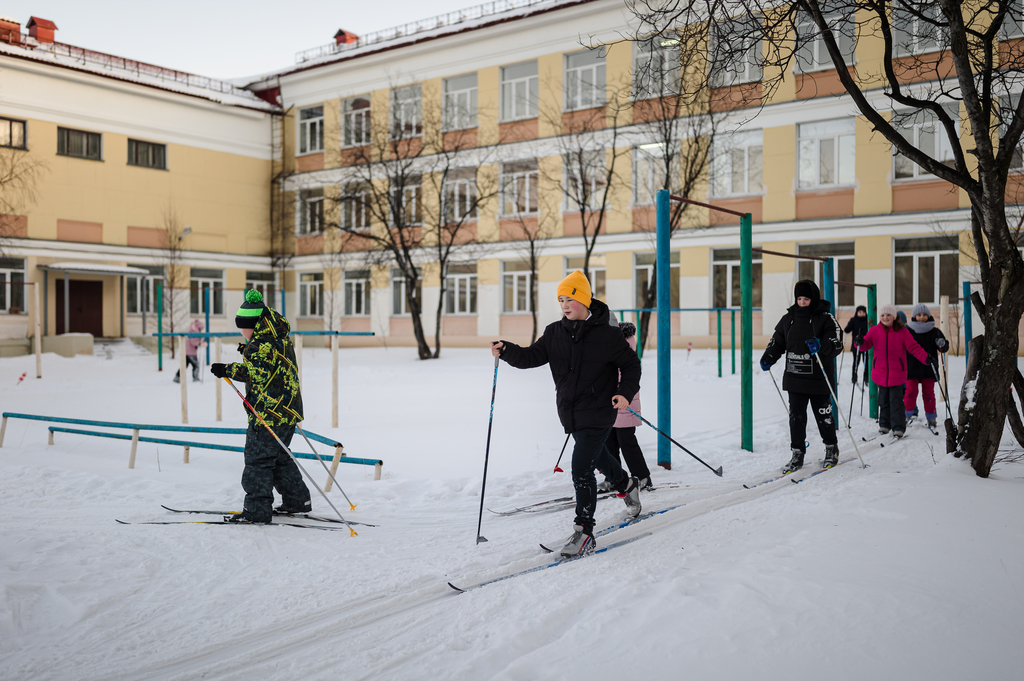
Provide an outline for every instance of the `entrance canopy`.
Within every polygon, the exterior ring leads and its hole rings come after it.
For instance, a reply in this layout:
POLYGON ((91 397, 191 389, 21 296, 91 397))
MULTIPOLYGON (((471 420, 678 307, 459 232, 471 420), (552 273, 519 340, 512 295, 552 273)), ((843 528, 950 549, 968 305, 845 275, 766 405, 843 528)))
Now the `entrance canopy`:
MULTIPOLYGON (((38 265, 37 268, 45 272, 63 272, 64 278, 63 300, 64 304, 64 330, 66 334, 70 329, 70 274, 86 274, 116 276, 122 277, 119 296, 121 305, 120 316, 121 336, 124 337, 124 276, 134 276, 144 278, 152 276, 148 270, 135 267, 88 263, 63 262, 46 265, 38 265)), ((44 335, 48 335, 48 277, 44 277, 44 310, 43 317, 44 335)), ((145 317, 143 317, 143 333, 145 333, 145 317)))

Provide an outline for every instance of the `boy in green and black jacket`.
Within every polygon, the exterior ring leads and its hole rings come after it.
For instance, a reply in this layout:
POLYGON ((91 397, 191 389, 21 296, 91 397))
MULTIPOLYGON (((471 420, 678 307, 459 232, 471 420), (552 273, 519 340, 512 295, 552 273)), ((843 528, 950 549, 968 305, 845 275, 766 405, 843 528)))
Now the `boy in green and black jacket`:
MULTIPOLYGON (((210 372, 217 376, 246 382, 246 399, 285 446, 289 446, 297 423, 304 419, 294 348, 289 336, 290 328, 284 317, 264 304, 259 291, 249 290, 236 316, 236 324, 247 341, 242 350, 242 362, 229 364, 213 364, 210 372)), ((245 463, 241 483, 246 495, 242 513, 228 518, 234 521, 264 524, 270 522, 273 514, 273 491, 275 486, 282 496, 282 505, 276 510, 288 513, 303 513, 311 510, 310 493, 291 455, 283 449, 255 415, 249 412, 244 455, 245 463)))

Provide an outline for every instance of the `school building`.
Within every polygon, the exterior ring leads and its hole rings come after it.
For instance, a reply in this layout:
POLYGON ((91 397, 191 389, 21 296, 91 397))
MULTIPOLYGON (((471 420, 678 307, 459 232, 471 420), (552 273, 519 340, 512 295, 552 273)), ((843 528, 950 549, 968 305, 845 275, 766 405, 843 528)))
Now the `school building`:
MULTIPOLYGON (((581 267, 595 219, 602 220, 589 261, 594 294, 616 311, 642 308, 654 265, 654 192, 664 184, 664 144, 677 145, 675 159, 685 158, 692 139, 659 137, 659 105, 670 99, 671 78, 651 79, 650 63, 672 63, 672 41, 628 41, 634 21, 621 0, 511 0, 492 3, 363 36, 339 29, 331 43, 298 54, 296 63, 240 84, 220 82, 57 43, 54 22, 33 18, 24 26, 0 17, 0 149, 38 160, 36 193, 11 217, 0 267, 0 342, 27 347, 33 321, 22 280, 42 283, 45 338, 71 331, 106 337, 138 336, 154 329, 154 285, 171 279, 176 326, 204 315, 208 288, 214 330, 230 329, 244 287, 261 287, 299 330, 373 331, 377 336, 345 343, 414 345, 402 274, 366 240, 340 238, 364 233, 381 235, 391 226, 368 204, 393 178, 367 175, 369 165, 391 168, 379 152, 399 137, 409 159, 401 186, 406 224, 430 226, 430 215, 442 214, 464 227, 441 272, 435 242, 425 235, 413 251, 422 274, 423 331, 432 340, 440 301, 442 346, 478 346, 498 337, 526 343, 532 330, 529 287, 535 281, 540 328, 559 317, 554 287, 568 272, 581 267), (586 153, 594 173, 575 172, 571 150, 599 142, 586 153), (531 271, 526 234, 537 235, 537 267, 531 271), (590 189, 585 208, 568 196, 582 184, 590 189)), ((939 322, 939 296, 949 296, 954 337, 963 282, 977 280, 969 234, 967 195, 898 156, 844 97, 834 68, 821 47, 804 55, 769 101, 760 102, 759 73, 754 67, 731 72, 720 82, 722 93, 743 92, 743 103, 729 107, 693 199, 753 214, 755 247, 774 252, 836 258, 836 280, 877 285, 878 299, 906 310, 926 302, 939 322)), ((739 308, 739 220, 691 206, 672 238, 672 302, 674 345, 709 346, 716 340, 717 309, 739 308)), ((763 346, 801 278, 822 279, 817 262, 764 255, 754 263, 754 339, 763 346)), ((879 68, 882 50, 875 37, 850 45, 849 68, 865 73, 879 68)), ((908 130, 925 150, 946 153, 936 121, 921 119, 908 130)), ((864 289, 840 285, 837 292, 840 321, 866 300, 864 289)))

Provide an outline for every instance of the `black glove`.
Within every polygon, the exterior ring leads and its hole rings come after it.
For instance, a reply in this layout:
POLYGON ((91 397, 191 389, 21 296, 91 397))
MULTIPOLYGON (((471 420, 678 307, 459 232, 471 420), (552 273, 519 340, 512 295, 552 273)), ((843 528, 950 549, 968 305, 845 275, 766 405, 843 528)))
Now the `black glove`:
POLYGON ((853 341, 855 346, 859 346, 863 344, 864 340, 864 336, 863 335, 859 335, 854 337, 853 341))
POLYGON ((211 373, 218 378, 224 378, 226 375, 226 364, 222 363, 213 363, 210 368, 211 373))

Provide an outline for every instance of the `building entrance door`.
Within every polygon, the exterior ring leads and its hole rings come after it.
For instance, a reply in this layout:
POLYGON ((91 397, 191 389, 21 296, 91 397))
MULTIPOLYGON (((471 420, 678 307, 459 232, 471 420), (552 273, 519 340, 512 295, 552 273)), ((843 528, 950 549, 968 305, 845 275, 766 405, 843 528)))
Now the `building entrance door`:
POLYGON ((70 297, 70 330, 64 330, 64 284, 63 280, 58 280, 56 288, 56 331, 58 335, 68 332, 75 333, 91 333, 96 339, 103 336, 103 281, 87 281, 73 280, 69 281, 70 297))

